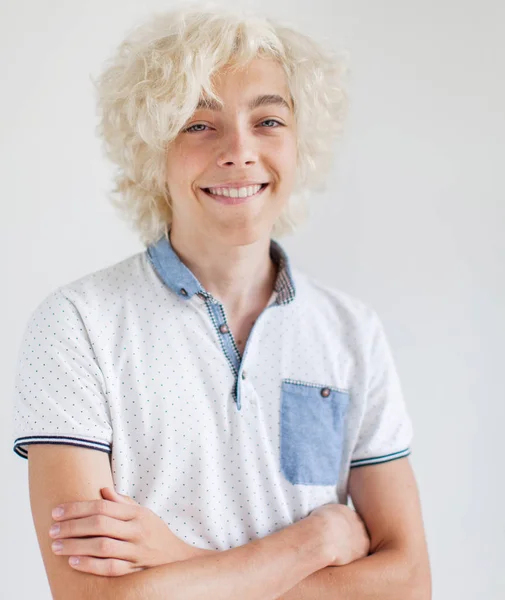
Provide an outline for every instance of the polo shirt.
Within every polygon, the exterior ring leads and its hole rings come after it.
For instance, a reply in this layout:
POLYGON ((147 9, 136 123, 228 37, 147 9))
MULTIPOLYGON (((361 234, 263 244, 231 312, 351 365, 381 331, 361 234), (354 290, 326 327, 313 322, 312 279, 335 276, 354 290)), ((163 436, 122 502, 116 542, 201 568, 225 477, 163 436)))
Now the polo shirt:
POLYGON ((75 445, 109 454, 115 489, 156 512, 179 538, 196 547, 219 550, 229 549, 275 532, 307 516, 315 507, 332 502, 347 504, 349 469, 398 459, 411 453, 412 428, 391 350, 377 312, 355 296, 321 282, 293 266, 280 242, 270 239, 270 255, 278 271, 270 301, 253 325, 242 356, 237 348, 223 304, 207 292, 171 246, 169 235, 125 260, 55 289, 33 311, 26 327, 18 357, 13 416, 15 454, 27 459, 30 443, 75 445))

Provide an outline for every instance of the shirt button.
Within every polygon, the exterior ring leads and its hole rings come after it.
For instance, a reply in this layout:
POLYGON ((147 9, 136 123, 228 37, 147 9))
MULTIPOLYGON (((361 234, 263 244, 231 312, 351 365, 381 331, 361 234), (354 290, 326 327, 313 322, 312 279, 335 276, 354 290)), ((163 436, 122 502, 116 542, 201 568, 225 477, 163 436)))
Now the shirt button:
POLYGON ((330 395, 331 391, 329 388, 326 387, 321 389, 321 395, 324 397, 328 397, 330 395))
POLYGON ((243 371, 241 377, 243 380, 246 378, 246 373, 247 372, 243 371))
POLYGON ((181 294, 185 296, 189 295, 188 294, 187 291, 183 288, 181 288, 180 291, 181 294))
POLYGON ((219 328, 221 333, 227 333, 229 332, 229 328, 226 324, 222 324, 219 328))

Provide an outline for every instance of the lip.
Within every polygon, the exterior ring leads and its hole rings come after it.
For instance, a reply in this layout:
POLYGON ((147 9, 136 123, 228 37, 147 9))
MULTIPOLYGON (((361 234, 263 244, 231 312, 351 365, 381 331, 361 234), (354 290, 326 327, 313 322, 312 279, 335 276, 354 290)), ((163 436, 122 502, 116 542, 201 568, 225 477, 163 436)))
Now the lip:
MULTIPOLYGON (((205 188, 200 188, 203 193, 207 196, 220 203, 226 205, 236 205, 245 203, 249 201, 253 200, 262 194, 265 190, 268 187, 269 183, 264 183, 258 192, 254 195, 242 198, 238 197, 233 198, 220 195, 214 195, 207 192, 205 188)), ((229 185, 227 186, 223 185, 210 187, 236 187, 229 185)), ((248 184, 251 185, 260 185, 258 184, 248 184)))
POLYGON ((207 189, 211 187, 213 188, 226 187, 246 187, 256 185, 263 185, 270 182, 246 180, 248 181, 240 180, 232 181, 224 183, 213 184, 208 186, 202 186, 201 189, 207 189))

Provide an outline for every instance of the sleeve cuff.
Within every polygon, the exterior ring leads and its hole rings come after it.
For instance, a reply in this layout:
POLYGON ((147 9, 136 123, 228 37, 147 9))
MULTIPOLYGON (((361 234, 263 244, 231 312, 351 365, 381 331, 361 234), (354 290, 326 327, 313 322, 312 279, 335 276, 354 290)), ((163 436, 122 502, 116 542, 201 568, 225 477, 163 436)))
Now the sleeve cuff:
POLYGON ((89 448, 103 451, 109 453, 111 452, 111 444, 90 439, 56 435, 40 435, 38 436, 30 436, 20 437, 15 440, 13 450, 19 456, 26 459, 28 458, 28 450, 27 446, 31 444, 50 444, 69 445, 89 448))
POLYGON ((411 454, 411 449, 408 447, 400 451, 380 456, 372 457, 368 458, 351 460, 350 468, 353 468, 373 464, 377 464, 390 461, 407 456, 411 454))

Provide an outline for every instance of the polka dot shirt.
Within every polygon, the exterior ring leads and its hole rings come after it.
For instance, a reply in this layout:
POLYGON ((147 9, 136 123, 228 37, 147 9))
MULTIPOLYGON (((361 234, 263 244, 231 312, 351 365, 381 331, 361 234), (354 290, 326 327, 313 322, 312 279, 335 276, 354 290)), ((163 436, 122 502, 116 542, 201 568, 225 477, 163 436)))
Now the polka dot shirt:
POLYGON ((54 290, 36 307, 27 324, 18 359, 14 404, 14 452, 27 459, 31 443, 68 444, 109 453, 115 488, 158 514, 178 537, 197 547, 224 551, 267 535, 307 516, 315 507, 332 502, 347 503, 349 469, 392 460, 409 455, 413 431, 389 344, 377 313, 360 300, 316 280, 291 265, 285 250, 272 238, 269 253, 277 268, 277 279, 270 301, 254 324, 242 355, 238 350, 223 305, 206 291, 172 248, 169 234, 138 254, 54 290))

